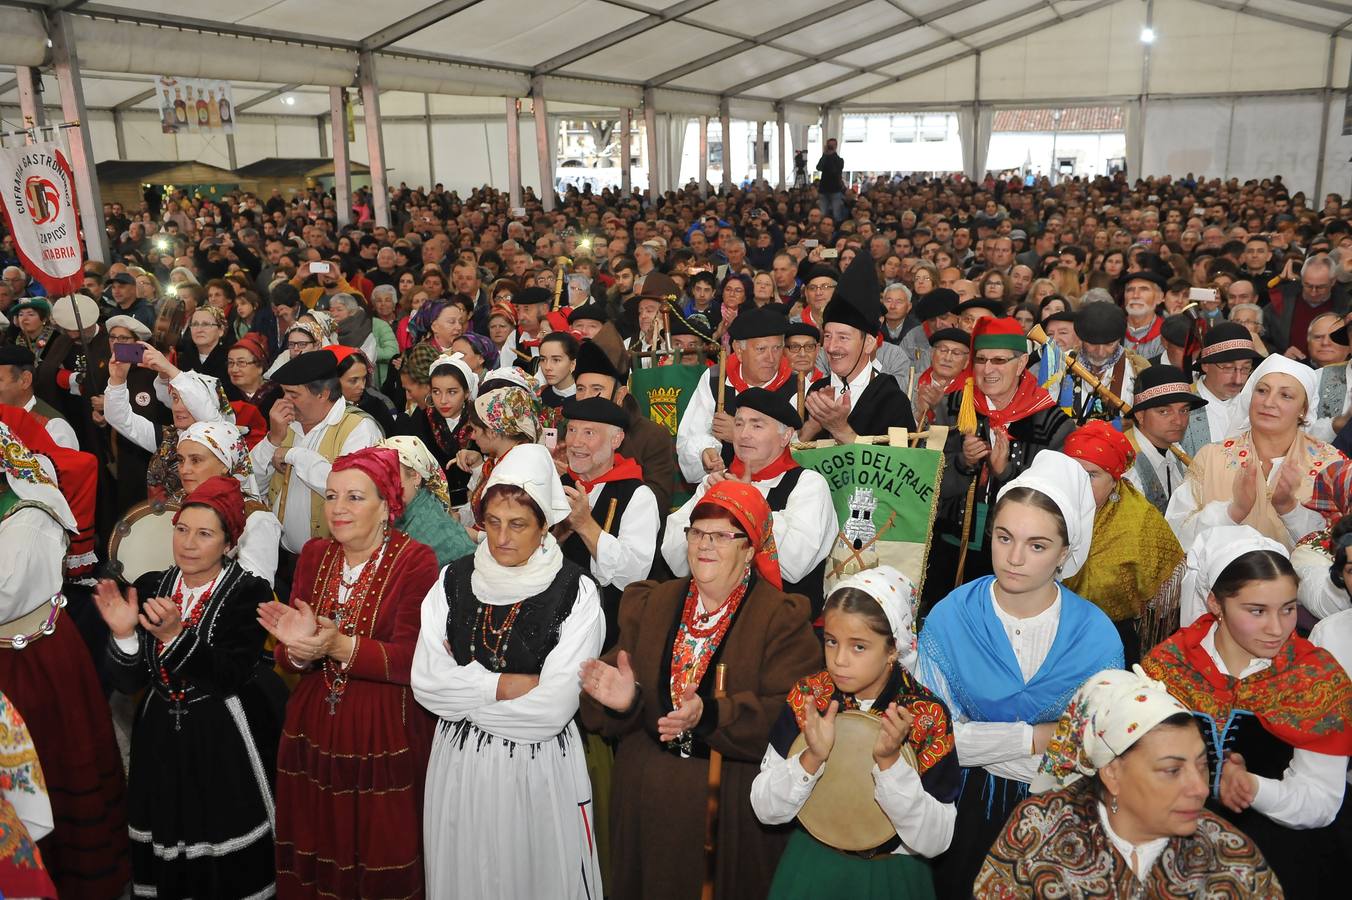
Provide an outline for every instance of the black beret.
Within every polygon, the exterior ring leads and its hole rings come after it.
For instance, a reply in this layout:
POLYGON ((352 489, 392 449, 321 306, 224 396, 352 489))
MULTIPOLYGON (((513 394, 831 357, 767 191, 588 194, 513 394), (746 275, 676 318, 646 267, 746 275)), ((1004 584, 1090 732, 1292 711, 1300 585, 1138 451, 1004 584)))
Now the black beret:
POLYGON ((835 268, 829 265, 823 264, 816 264, 809 269, 803 279, 803 283, 806 284, 817 277, 828 278, 834 281, 839 281, 841 277, 841 273, 835 268))
POLYGON ((922 322, 947 314, 956 314, 959 304, 958 295, 953 290, 945 288, 938 288, 916 299, 914 310, 915 314, 922 322))
POLYGON ((738 314, 728 330, 729 337, 734 340, 748 340, 756 338, 785 335, 788 325, 787 320, 780 312, 761 307, 749 309, 738 314))
POLYGON ((821 333, 819 329, 812 325, 804 322, 793 322, 788 325, 785 332, 785 338, 796 336, 805 337, 809 337, 820 343, 821 339, 821 333))
POLYGON ((1083 305, 1078 312, 1075 328, 1077 336, 1083 341, 1095 344, 1105 344, 1123 340, 1127 332, 1127 319, 1125 311, 1114 303, 1102 302, 1091 302, 1083 305))
POLYGON ((970 348, 971 342, 971 335, 967 332, 959 328, 951 327, 937 330, 929 336, 929 342, 932 347, 941 341, 948 341, 961 344, 970 348))
POLYGON ((331 350, 321 349, 304 353, 281 366, 273 375, 271 380, 280 385, 298 386, 337 377, 338 362, 331 350))
POLYGON ((603 323, 608 321, 609 317, 603 304, 591 300, 579 306, 574 308, 569 318, 570 322, 586 319, 603 323))
POLYGON ((777 393, 761 388, 753 387, 738 394, 736 400, 738 409, 745 408, 757 411, 795 430, 802 427, 802 419, 787 399, 777 393))
POLYGON ((584 421, 612 425, 623 430, 627 429, 629 422, 629 415, 614 402, 600 397, 593 397, 585 399, 570 399, 562 405, 562 416, 569 421, 584 421))
POLYGON ((1049 315, 1042 319, 1042 325, 1045 326, 1050 323, 1055 322, 1068 322, 1074 324, 1078 319, 1077 313, 1073 310, 1066 309, 1049 315))
POLYGON ((1159 288, 1162 292, 1168 290, 1168 280, 1161 275, 1149 269, 1143 269, 1143 270, 1126 274, 1122 279, 1122 283, 1124 287, 1132 281, 1142 280, 1150 282, 1159 288))
POLYGON ((591 339, 580 341, 575 363, 573 378, 586 374, 598 374, 613 378, 618 382, 622 380, 619 371, 604 350, 591 339))
POLYGON ((15 366, 33 366, 37 362, 34 354, 26 348, 18 346, 0 346, 0 365, 15 366))
POLYGON ((1161 335, 1164 340, 1177 347, 1186 347, 1192 328, 1193 321, 1190 316, 1181 313, 1169 316, 1164 319, 1161 329, 1161 335))
POLYGON ((972 309, 984 309, 992 313, 994 317, 1001 318, 1006 317, 1006 307, 1002 301, 985 298, 975 298, 958 304, 956 311, 960 314, 972 309))
POLYGON ((553 295, 551 291, 537 286, 531 286, 520 291, 513 297, 512 301, 515 306, 531 305, 540 303, 549 304, 553 302, 553 295))

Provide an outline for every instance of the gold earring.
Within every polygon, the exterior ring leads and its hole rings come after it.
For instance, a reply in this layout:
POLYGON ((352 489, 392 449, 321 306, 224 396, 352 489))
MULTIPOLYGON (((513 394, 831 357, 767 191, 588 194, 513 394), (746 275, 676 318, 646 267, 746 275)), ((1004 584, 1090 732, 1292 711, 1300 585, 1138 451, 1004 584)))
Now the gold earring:
POLYGON ((1110 809, 1111 813, 1116 814, 1118 813, 1118 801, 1116 795, 1112 795, 1110 801, 1110 809))

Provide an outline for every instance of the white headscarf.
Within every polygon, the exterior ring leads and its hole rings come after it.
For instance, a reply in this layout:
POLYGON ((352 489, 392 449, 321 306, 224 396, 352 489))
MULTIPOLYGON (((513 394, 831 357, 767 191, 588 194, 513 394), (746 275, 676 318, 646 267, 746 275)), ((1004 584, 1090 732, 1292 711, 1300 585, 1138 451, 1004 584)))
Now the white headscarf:
POLYGON ((1265 375, 1276 372, 1293 377, 1301 384, 1305 392, 1308 407, 1313 409, 1318 401, 1319 376, 1317 371, 1302 363, 1275 353, 1270 355, 1252 372, 1239 395, 1235 407, 1239 414, 1231 428, 1231 435, 1237 435, 1250 430, 1250 408, 1256 386, 1265 375))
POLYGON ((226 468, 228 474, 248 486, 253 473, 250 455, 238 428, 230 422, 210 422, 198 421, 178 433, 178 442, 193 441, 207 448, 226 468))
POLYGON ((877 602, 885 614, 897 646, 901 663, 910 672, 914 672, 917 659, 917 638, 914 627, 914 619, 918 600, 914 584, 903 574, 892 566, 883 565, 876 568, 862 571, 849 576, 837 582, 832 593, 843 588, 855 588, 867 594, 877 602))
POLYGON ((1082 467, 1073 459, 1058 451, 1044 450, 1037 454, 1027 469, 999 490, 997 500, 1016 487, 1026 487, 1043 494, 1053 501, 1065 522, 1069 546, 1069 553, 1059 575, 1060 580, 1070 578, 1081 569, 1089 552, 1096 508, 1089 479, 1082 467))
POLYGON ((1190 625, 1207 612, 1206 599, 1219 576, 1236 559, 1252 551, 1271 550, 1289 559, 1289 552, 1282 544, 1265 536, 1249 525, 1230 525, 1203 530, 1190 548, 1186 560, 1187 568, 1183 578, 1180 611, 1180 628, 1190 625))
POLYGON ((182 372, 171 381, 170 387, 177 393, 184 406, 196 422, 224 422, 235 423, 234 412, 229 405, 219 387, 219 381, 216 377, 198 372, 182 372))
MULTIPOLYGON (((481 541, 476 551, 471 583, 476 599, 494 605, 512 604, 539 594, 548 588, 563 565, 562 552, 553 534, 546 531, 540 548, 521 566, 502 566, 492 555, 488 540, 481 541)), ((523 489, 544 513, 547 525, 551 527, 566 518, 571 508, 548 449, 535 443, 514 446, 498 462, 485 484, 485 491, 498 484, 514 485, 523 489)))
POLYGON ((1031 785, 1033 793, 1063 788, 1085 776, 1091 776, 1126 751, 1159 724, 1175 715, 1190 711, 1170 694, 1163 683, 1150 678, 1138 664, 1131 672, 1115 669, 1104 670, 1090 677, 1076 692, 1058 723, 1057 728, 1031 785))
POLYGON ((478 396, 479 380, 468 365, 462 353, 443 353, 429 365, 429 378, 436 373, 439 368, 453 367, 460 372, 465 382, 467 394, 471 401, 478 396))
POLYGON ((532 393, 536 393, 536 383, 533 377, 518 367, 503 367, 485 372, 482 382, 502 380, 520 387, 532 393))

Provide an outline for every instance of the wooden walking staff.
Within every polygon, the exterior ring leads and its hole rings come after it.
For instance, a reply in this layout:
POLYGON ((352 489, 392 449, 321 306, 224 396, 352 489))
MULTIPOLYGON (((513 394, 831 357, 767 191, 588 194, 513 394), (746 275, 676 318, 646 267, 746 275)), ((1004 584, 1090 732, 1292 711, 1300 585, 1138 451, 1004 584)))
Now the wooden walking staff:
MULTIPOLYGON (((1124 418, 1132 414, 1132 407, 1116 394, 1077 360, 1071 360, 1067 368, 1070 373, 1078 377, 1087 384, 1107 403, 1116 408, 1124 418)), ((1045 345, 1050 340, 1039 324, 1033 326, 1026 336, 1040 345, 1045 345)), ((1169 449, 1186 467, 1190 467, 1193 459, 1176 444, 1171 444, 1169 449)))
MULTIPOLYGON (((975 511, 976 491, 984 473, 985 463, 984 458, 978 465, 970 481, 967 491, 960 537, 959 556, 956 568, 954 588, 962 585, 975 511)), ((957 425, 959 432, 965 436, 974 436, 977 432, 976 423, 966 421, 966 415, 960 410, 957 425)), ((973 377, 969 375, 964 390, 964 398, 963 405, 966 406, 971 394, 975 389, 973 377)))
POLYGON ((563 290, 567 275, 566 267, 571 264, 571 260, 565 256, 559 256, 556 261, 556 272, 552 310, 556 311, 560 309, 562 301, 563 290))
POLYGON ((726 351, 720 347, 718 359, 718 370, 717 374, 718 380, 716 412, 721 413, 725 411, 725 389, 727 362, 727 355, 726 351))
MULTIPOLYGON (((717 851, 716 841, 719 813, 722 773, 722 753, 710 747, 707 782, 708 788, 706 811, 704 848, 705 852, 706 871, 701 893, 701 900, 713 900, 715 887, 717 851)), ((726 697, 726 663, 719 663, 715 670, 715 685, 714 698, 715 702, 726 697)))

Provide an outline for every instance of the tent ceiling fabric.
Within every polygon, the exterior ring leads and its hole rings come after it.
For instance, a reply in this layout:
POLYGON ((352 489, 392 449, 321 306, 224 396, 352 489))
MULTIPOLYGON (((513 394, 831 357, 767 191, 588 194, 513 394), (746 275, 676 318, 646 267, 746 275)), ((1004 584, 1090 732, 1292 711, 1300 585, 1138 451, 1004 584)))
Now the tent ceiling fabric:
MULTIPOLYGON (((153 109, 153 101, 128 102, 145 90, 143 76, 160 73, 233 79, 239 103, 283 85, 300 84, 300 103, 262 103, 252 111, 306 116, 327 110, 326 85, 354 85, 359 52, 373 50, 381 90, 475 97, 528 96, 532 77, 541 76, 545 98, 599 107, 639 105, 644 88, 654 88, 659 110, 694 115, 716 113, 719 98, 727 97, 748 111, 787 101, 790 121, 802 121, 828 105, 852 106, 1044 97, 1033 87, 1051 80, 1038 61, 1049 51, 1066 54, 1054 69, 1078 74, 1059 91, 1107 98, 1140 93, 1144 0, 836 0, 828 6, 820 0, 382 0, 378 3, 342 2, 339 16, 331 0, 91 0, 0 0, 0 66, 39 65, 47 54, 39 8, 71 8, 90 106, 153 109), (1100 72, 1081 75, 1067 60, 1089 60, 1100 72), (970 62, 978 53, 989 57, 980 68, 970 62), (1008 70, 1021 49, 1018 75, 1008 70)), ((1324 53, 1284 52, 1276 56, 1310 70, 1278 78, 1282 89, 1322 89, 1329 35, 1352 39, 1352 0, 1154 0, 1154 22, 1158 35, 1148 90, 1184 94, 1185 74, 1207 68, 1194 57, 1209 44, 1224 71, 1205 71, 1198 90, 1247 90, 1256 54, 1249 52, 1254 35, 1278 33, 1312 47, 1324 41, 1324 53)), ((1345 83, 1347 51, 1338 49, 1334 87, 1345 83)), ((0 102, 13 103, 14 87, 0 87, 0 102)))

